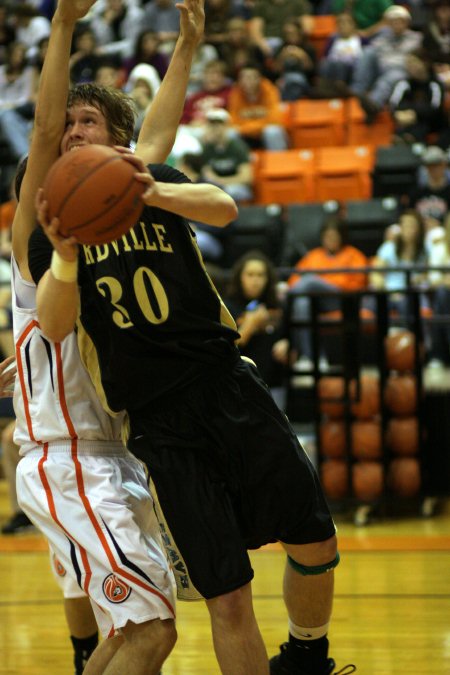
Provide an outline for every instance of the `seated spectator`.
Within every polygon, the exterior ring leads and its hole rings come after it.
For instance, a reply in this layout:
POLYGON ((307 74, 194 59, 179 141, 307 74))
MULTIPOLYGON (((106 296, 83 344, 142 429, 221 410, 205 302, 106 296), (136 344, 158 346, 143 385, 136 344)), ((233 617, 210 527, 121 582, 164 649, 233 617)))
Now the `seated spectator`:
POLYGON ((21 43, 13 43, 9 46, 6 63, 0 66, 0 133, 9 146, 14 162, 18 161, 28 152, 29 138, 34 110, 35 85, 34 68, 28 64, 26 57, 26 47, 21 43))
POLYGON ((335 34, 331 36, 326 46, 324 55, 319 64, 318 70, 320 78, 317 86, 328 96, 347 96, 349 92, 348 86, 351 82, 355 64, 362 54, 363 46, 363 39, 358 33, 355 21, 351 14, 347 12, 343 12, 336 17, 337 30, 335 34))
POLYGON ((430 61, 436 64, 442 63, 446 64, 450 55, 450 0, 434 0, 431 6, 431 15, 430 19, 424 27, 423 32, 423 44, 422 42, 423 53, 430 61))
POLYGON ((220 61, 218 52, 215 46, 206 43, 202 41, 198 45, 192 62, 187 90, 187 95, 188 97, 202 90, 205 69, 212 63, 220 61))
POLYGON ((270 150, 283 150, 287 148, 288 140, 283 124, 283 113, 280 103, 280 93, 276 86, 267 79, 263 77, 257 67, 251 64, 247 64, 240 70, 237 83, 231 89, 228 108, 231 116, 231 123, 251 148, 264 148, 270 150))
POLYGON ((331 13, 338 14, 350 10, 355 21, 359 35, 365 38, 371 38, 379 33, 385 26, 384 12, 392 5, 392 0, 353 0, 351 3, 346 0, 332 0, 331 5, 331 13))
POLYGON ((257 0, 253 8, 253 13, 249 23, 250 38, 252 43, 260 49, 265 56, 272 56, 283 40, 283 24, 289 19, 296 18, 302 21, 305 32, 309 32, 311 25, 310 15, 311 11, 311 6, 307 0, 257 0))
POLYGON ((202 153, 192 158, 187 171, 182 159, 180 169, 194 181, 207 182, 218 186, 230 195, 237 202, 250 200, 253 196, 252 183, 252 170, 248 146, 234 133, 230 133, 229 114, 225 109, 215 109, 207 112, 207 120, 201 141, 202 145, 202 153))
POLYGON ((351 87, 352 92, 358 96, 367 116, 367 122, 373 122, 377 114, 387 102, 395 84, 400 80, 405 78, 406 72, 405 65, 407 55, 418 50, 420 46, 422 37, 420 33, 413 31, 409 28, 411 17, 407 9, 399 5, 392 5, 384 14, 388 27, 374 39, 369 46, 364 48, 362 56, 355 65, 351 87))
POLYGON ((450 174, 448 168, 448 154, 436 146, 428 146, 421 157, 423 166, 419 172, 418 183, 409 194, 409 205, 417 211, 423 219, 425 228, 426 244, 434 237, 436 228, 438 233, 442 230, 444 219, 450 208, 450 174))
POLYGON ((13 3, 10 11, 15 20, 16 36, 16 40, 27 47, 27 56, 30 60, 36 56, 40 40, 45 37, 49 37, 50 33, 50 22, 46 17, 39 15, 38 11, 28 2, 20 3, 13 3))
POLYGON ((70 61, 70 78, 73 85, 91 82, 94 80, 95 72, 99 65, 102 57, 97 52, 98 45, 95 33, 90 27, 83 24, 81 28, 75 33, 73 41, 73 49, 70 61))
POLYGON ((202 88, 197 92, 187 97, 186 100, 183 113, 181 120, 181 124, 194 125, 203 125, 206 120, 206 113, 210 110, 218 108, 227 108, 230 91, 230 85, 226 73, 226 65, 221 61, 217 60, 207 64, 204 68, 202 82, 202 88))
POLYGON ((99 61, 95 70, 93 82, 97 85, 104 87, 111 87, 120 89, 122 82, 122 72, 120 66, 114 58, 110 58, 102 57, 99 61))
POLYGON ((230 20, 235 17, 240 17, 245 20, 246 13, 243 5, 240 6, 232 0, 205 0, 205 25, 204 36, 205 42, 214 45, 220 54, 222 46, 227 42, 228 36, 228 32, 227 25, 230 20))
POLYGON ((146 4, 144 10, 144 15, 141 27, 153 30, 157 35, 160 42, 160 48, 164 53, 171 54, 176 40, 179 33, 179 13, 173 0, 154 0, 146 4))
MULTIPOLYGON (((318 298, 319 312, 328 312, 340 309, 342 300, 336 294, 364 289, 367 283, 366 274, 362 272, 333 272, 333 269, 367 267, 368 261, 365 255, 358 249, 347 243, 345 226, 341 220, 332 217, 321 228, 321 245, 307 253, 294 267, 304 274, 292 274, 288 281, 289 291, 295 293, 293 304, 293 319, 300 321, 310 320, 311 314, 311 302, 308 293, 327 293, 318 298), (327 270, 327 274, 305 273, 309 270, 327 270)), ((292 346, 285 337, 274 346, 274 354, 278 360, 287 362, 289 350, 294 350, 300 357, 295 367, 298 370, 308 370, 312 368, 313 348, 311 330, 306 328, 295 331, 295 338, 292 346)), ((325 368, 327 364, 326 355, 321 351, 320 367, 325 368)), ((282 333, 286 333, 286 326, 282 333)))
POLYGON ((240 334, 240 338, 237 343, 241 354, 252 359, 256 364, 262 377, 269 386, 274 386, 279 383, 280 371, 278 364, 273 360, 271 352, 281 314, 280 304, 277 295, 276 275, 273 265, 265 255, 258 251, 250 251, 238 260, 232 268, 230 284, 224 299, 227 306, 235 320, 240 334))
POLYGON ((104 9, 95 16, 95 20, 91 21, 90 25, 94 32, 99 46, 99 53, 104 54, 115 54, 124 59, 132 55, 134 46, 137 36, 142 29, 144 15, 143 11, 140 7, 127 4, 124 0, 106 0, 104 9))
POLYGON ((137 37, 134 49, 133 55, 124 61, 124 68, 128 77, 133 68, 142 63, 150 65, 155 68, 159 76, 160 80, 162 80, 167 70, 169 60, 167 55, 159 52, 160 41, 156 31, 145 29, 137 37))
POLYGON ((442 239, 433 243, 430 248, 429 261, 430 267, 437 266, 448 266, 448 271, 430 271, 428 277, 431 286, 434 290, 432 297, 432 307, 435 320, 430 327, 431 333, 430 360, 428 366, 437 368, 450 366, 450 240, 450 216, 447 215, 442 239), (445 321, 439 322, 439 317, 445 321))
MULTIPOLYGON (((400 267, 407 269, 417 265, 426 265, 428 260, 425 244, 425 231, 423 219, 418 211, 410 209, 403 212, 399 220, 399 230, 397 236, 391 240, 384 241, 377 251, 372 264, 373 268, 400 267)), ((390 291, 389 298, 389 307, 400 317, 406 317, 409 312, 409 304, 408 297, 403 292, 408 286, 408 276, 402 271, 389 271, 381 273, 375 271, 370 274, 370 284, 372 288, 390 291)), ((426 275, 421 272, 411 273, 411 286, 415 288, 420 287, 427 279, 426 275)), ((424 294, 421 298, 422 307, 429 307, 428 299, 424 294)))
POLYGON ((222 60, 226 63, 227 71, 233 80, 237 79, 240 69, 248 63, 255 63, 265 74, 265 66, 266 58, 262 51, 256 46, 251 43, 247 28, 247 24, 245 20, 236 16, 227 23, 227 40, 222 44, 220 52, 222 60))
POLYGON ((135 104, 136 115, 137 113, 134 131, 134 139, 137 140, 146 113, 158 90, 161 83, 157 70, 152 66, 145 63, 141 63, 133 68, 124 86, 124 90, 133 100, 135 104))
POLYGON ((9 19, 9 14, 6 3, 2 0, 0 3, 0 64, 5 63, 8 48, 11 43, 15 41, 15 29, 9 19))
POLYGON ((316 56, 315 49, 306 36, 300 20, 296 19, 289 19, 283 25, 283 41, 279 48, 275 51, 272 63, 272 74, 281 93, 282 101, 295 101, 309 94, 316 66, 316 56))
POLYGON ((394 137, 397 142, 413 143, 418 142, 425 143, 428 136, 431 132, 439 132, 443 127, 445 122, 444 109, 444 93, 442 85, 433 76, 430 64, 414 54, 410 54, 406 58, 405 64, 407 77, 401 80, 395 85, 389 101, 389 105, 395 124, 394 137))

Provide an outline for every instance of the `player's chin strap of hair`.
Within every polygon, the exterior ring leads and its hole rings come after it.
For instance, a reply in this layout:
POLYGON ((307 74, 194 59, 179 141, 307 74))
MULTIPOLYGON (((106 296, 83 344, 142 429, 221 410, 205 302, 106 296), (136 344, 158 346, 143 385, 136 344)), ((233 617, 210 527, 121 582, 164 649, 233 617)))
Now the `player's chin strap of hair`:
POLYGON ((309 575, 317 575, 329 572, 333 569, 339 564, 340 558, 339 552, 337 553, 335 558, 330 562, 322 565, 310 566, 303 565, 299 563, 292 558, 288 554, 287 558, 290 565, 295 571, 304 576, 309 575))

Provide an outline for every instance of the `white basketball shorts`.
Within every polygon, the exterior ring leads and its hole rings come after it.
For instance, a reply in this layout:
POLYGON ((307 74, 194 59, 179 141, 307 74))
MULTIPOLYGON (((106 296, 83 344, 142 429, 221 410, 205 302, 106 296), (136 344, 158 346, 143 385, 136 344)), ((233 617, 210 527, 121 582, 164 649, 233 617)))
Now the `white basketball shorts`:
POLYGON ((105 637, 112 636, 129 622, 142 623, 151 619, 174 619, 174 580, 161 543, 158 525, 142 465, 120 443, 79 442, 75 440, 41 447, 29 452, 20 461, 17 468, 17 490, 20 506, 48 540, 55 555, 66 571, 76 578, 79 586, 90 598, 100 630, 105 637))

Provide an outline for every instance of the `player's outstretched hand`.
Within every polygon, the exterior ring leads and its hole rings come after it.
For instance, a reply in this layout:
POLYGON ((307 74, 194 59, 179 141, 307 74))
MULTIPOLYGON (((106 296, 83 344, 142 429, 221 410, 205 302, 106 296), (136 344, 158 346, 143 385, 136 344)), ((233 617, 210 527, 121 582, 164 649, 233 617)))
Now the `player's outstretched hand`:
POLYGON ((59 232, 60 223, 58 219, 54 217, 49 223, 48 218, 48 202, 45 200, 43 188, 38 190, 35 203, 38 221, 42 227, 44 232, 52 244, 54 248, 65 261, 70 262, 77 260, 78 254, 78 243, 75 237, 64 237, 59 232))
POLYGON ((11 356, 3 360, 0 364, 0 398, 8 398, 13 396, 13 392, 10 387, 14 384, 15 379, 17 370, 15 366, 11 367, 10 366, 15 363, 15 356, 11 356))
POLYGON ((56 7, 55 17, 65 21, 75 22, 84 17, 95 3, 97 0, 58 0, 57 9, 56 7))
POLYGON ((180 12, 180 36, 187 40, 192 40, 195 44, 199 43, 203 36, 205 19, 204 0, 184 0, 184 3, 177 3, 176 6, 180 12))

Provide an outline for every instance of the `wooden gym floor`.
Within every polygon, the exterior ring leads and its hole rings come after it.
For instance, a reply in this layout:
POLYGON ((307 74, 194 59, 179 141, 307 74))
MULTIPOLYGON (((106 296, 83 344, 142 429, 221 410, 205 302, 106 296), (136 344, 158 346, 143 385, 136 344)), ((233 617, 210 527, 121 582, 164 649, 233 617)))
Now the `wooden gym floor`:
MULTIPOLYGON (((359 675, 450 675, 450 502, 444 502, 432 518, 424 519, 414 514, 393 520, 386 519, 357 528, 350 517, 337 516, 342 563, 337 570, 333 624, 330 632, 331 652, 339 668, 348 663, 356 663, 359 675)), ((38 533, 0 538, 0 675, 72 675, 71 650, 64 620, 60 593, 49 569, 45 541, 38 533)), ((207 613, 203 603, 178 603, 178 642, 164 669, 164 675, 215 675, 219 673, 211 646, 207 613)), ((280 598, 280 586, 285 557, 276 545, 251 554, 255 571, 254 592, 255 609, 269 653, 273 654, 286 636, 286 620, 280 598)), ((5 482, 0 480, 0 525, 9 517, 5 482)))

